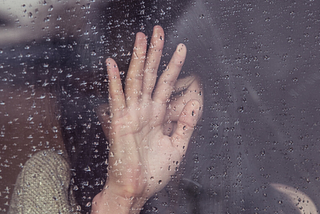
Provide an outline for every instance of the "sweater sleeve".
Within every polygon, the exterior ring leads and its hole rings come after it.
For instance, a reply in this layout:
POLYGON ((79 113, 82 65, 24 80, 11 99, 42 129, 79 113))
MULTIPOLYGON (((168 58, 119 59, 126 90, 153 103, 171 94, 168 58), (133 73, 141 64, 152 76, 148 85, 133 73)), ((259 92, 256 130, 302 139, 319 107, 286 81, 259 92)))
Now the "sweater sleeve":
POLYGON ((77 213, 73 197, 69 195, 70 171, 68 163, 62 156, 51 150, 45 150, 37 153, 28 160, 24 166, 17 179, 11 201, 9 210, 9 214, 21 214, 32 213, 36 214, 41 213, 60 213, 62 214, 77 213))

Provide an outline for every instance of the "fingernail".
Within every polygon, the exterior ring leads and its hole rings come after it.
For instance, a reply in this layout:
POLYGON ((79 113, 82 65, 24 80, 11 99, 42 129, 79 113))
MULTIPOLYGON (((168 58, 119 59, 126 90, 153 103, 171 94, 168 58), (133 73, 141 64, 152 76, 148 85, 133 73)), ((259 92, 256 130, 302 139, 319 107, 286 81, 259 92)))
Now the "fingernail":
POLYGON ((192 103, 193 109, 191 114, 193 115, 191 116, 195 116, 199 115, 199 114, 201 107, 199 102, 197 101, 193 101, 192 103))
POLYGON ((161 27, 157 25, 157 26, 154 27, 153 32, 153 36, 154 38, 158 38, 160 40, 164 40, 164 36, 161 31, 163 30, 161 30, 162 28, 161 27))
POLYGON ((111 58, 107 58, 106 61, 106 65, 109 66, 111 65, 111 58))
POLYGON ((136 39, 139 40, 145 40, 146 39, 146 35, 144 33, 140 32, 139 31, 136 35, 136 39))
POLYGON ((176 51, 179 55, 184 56, 186 54, 186 50, 187 50, 185 45, 181 43, 181 44, 178 45, 176 49, 176 51))

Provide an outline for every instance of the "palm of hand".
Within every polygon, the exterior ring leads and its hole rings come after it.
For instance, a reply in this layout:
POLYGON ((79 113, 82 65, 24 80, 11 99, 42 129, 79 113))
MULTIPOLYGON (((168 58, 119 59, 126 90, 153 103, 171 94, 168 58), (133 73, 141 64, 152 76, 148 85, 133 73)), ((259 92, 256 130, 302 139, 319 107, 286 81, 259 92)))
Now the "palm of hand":
POLYGON ((174 145, 171 138, 163 134, 162 121, 157 118, 158 113, 164 110, 157 108, 156 103, 151 103, 144 106, 136 106, 132 108, 122 110, 122 116, 111 123, 112 130, 109 135, 113 142, 111 149, 113 153, 109 158, 109 182, 116 182, 116 184, 126 190, 127 196, 138 196, 149 197, 162 188, 170 180, 170 175, 174 174, 175 170, 183 155, 181 151, 185 149, 186 145, 174 145), (185 148, 177 148, 180 146, 185 148))
MULTIPOLYGON (((169 100, 186 55, 186 47, 180 43, 167 68, 161 76, 154 91, 157 71, 159 65, 163 46, 163 29, 159 26, 155 26, 150 47, 146 58, 146 37, 141 33, 137 34, 133 55, 126 80, 125 93, 123 92, 119 75, 119 71, 115 62, 111 59, 107 59, 107 67, 109 78, 109 86, 110 100, 111 122, 107 122, 110 118, 100 115, 100 119, 103 124, 104 131, 109 140, 110 145, 108 178, 106 186, 112 187, 115 194, 125 198, 136 197, 148 198, 161 189, 168 183, 171 177, 175 172, 187 148, 190 137, 201 113, 200 106, 200 102, 196 100, 190 100, 184 107, 177 120, 177 127, 171 136, 165 135, 163 131, 167 109, 167 100, 169 100)), ((103 109, 104 105, 99 108, 103 109)))

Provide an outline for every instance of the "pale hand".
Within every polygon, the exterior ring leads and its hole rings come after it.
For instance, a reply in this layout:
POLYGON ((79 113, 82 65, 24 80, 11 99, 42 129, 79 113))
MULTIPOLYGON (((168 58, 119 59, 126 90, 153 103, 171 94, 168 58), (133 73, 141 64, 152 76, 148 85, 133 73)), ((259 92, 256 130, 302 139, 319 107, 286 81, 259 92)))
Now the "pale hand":
MULTIPOLYGON (((177 89, 176 81, 185 59, 187 51, 185 45, 179 44, 168 65, 159 79, 155 87, 164 41, 164 32, 160 26, 155 26, 147 56, 146 55, 147 43, 146 36, 142 33, 137 33, 133 53, 125 83, 125 92, 123 92, 119 71, 117 65, 113 59, 106 59, 109 81, 109 91, 110 101, 109 105, 102 105, 99 109, 99 116, 110 145, 108 164, 109 164, 107 181, 104 190, 96 196, 93 202, 92 213, 101 213, 116 212, 109 206, 117 206, 117 213, 138 213, 143 204, 155 193, 165 187, 177 169, 187 149, 190 138, 202 112, 202 96, 200 91, 192 94, 189 98, 176 98, 172 103, 170 108, 174 105, 181 109, 168 110, 168 104, 173 91, 177 89), (106 109, 110 109, 110 114, 105 114, 106 109), (176 127, 172 127, 173 122, 176 121, 176 127), (172 131, 166 131, 169 126, 172 131)), ((194 86, 196 92, 199 82, 194 78, 187 87, 194 86)), ((190 77, 179 83, 190 82, 190 77)))

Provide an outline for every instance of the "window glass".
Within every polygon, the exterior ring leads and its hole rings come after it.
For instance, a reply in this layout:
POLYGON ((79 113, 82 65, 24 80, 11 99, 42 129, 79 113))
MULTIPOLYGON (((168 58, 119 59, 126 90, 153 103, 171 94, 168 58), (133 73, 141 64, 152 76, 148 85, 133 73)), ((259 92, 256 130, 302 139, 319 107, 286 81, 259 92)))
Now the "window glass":
POLYGON ((124 81, 128 69, 136 33, 142 31, 151 38, 153 26, 161 24, 165 33, 165 44, 158 75, 165 69, 177 45, 183 42, 189 50, 180 77, 195 75, 201 79, 204 99, 203 114, 195 129, 183 162, 170 183, 147 202, 141 213, 316 213, 319 206, 319 138, 319 114, 320 102, 318 95, 320 52, 320 2, 310 0, 288 1, 186 0, 147 1, 133 0, 128 1, 120 0, 101 1, 95 0, 17 0, 13 1, 5 0, 0 3, 0 212, 7 213, 15 181, 25 162, 37 152, 44 150, 54 150, 67 157, 71 168, 71 186, 79 208, 85 213, 90 213, 92 199, 103 188, 107 175, 107 162, 109 147, 97 114, 97 107, 108 102, 108 79, 105 62, 106 58, 111 57, 117 62, 124 81))

